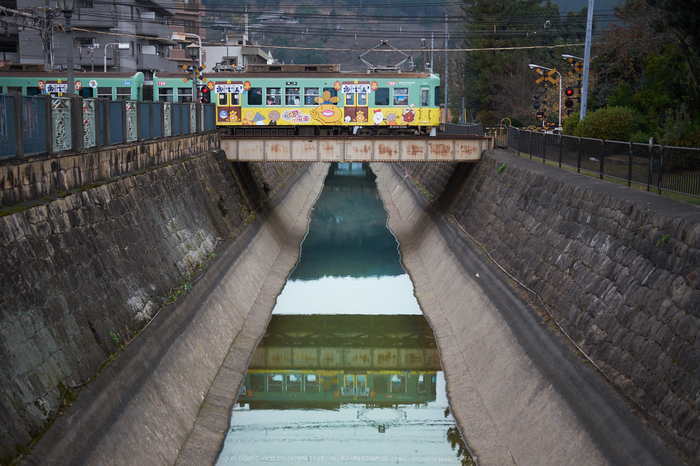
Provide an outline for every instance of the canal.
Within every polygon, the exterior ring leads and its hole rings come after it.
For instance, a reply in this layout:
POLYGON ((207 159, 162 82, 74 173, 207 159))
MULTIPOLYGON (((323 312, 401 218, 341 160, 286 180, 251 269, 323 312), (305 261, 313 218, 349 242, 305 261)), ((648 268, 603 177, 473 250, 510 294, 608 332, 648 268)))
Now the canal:
POLYGON ((322 192, 316 202, 298 262, 277 301, 268 327, 249 363, 241 392, 232 413, 230 428, 216 464, 301 463, 324 463, 345 464, 395 462, 410 464, 438 463, 470 465, 475 464, 450 412, 445 383, 434 335, 413 293, 413 285, 401 263, 397 241, 387 227, 387 215, 378 193, 374 175, 366 164, 331 164, 322 192))

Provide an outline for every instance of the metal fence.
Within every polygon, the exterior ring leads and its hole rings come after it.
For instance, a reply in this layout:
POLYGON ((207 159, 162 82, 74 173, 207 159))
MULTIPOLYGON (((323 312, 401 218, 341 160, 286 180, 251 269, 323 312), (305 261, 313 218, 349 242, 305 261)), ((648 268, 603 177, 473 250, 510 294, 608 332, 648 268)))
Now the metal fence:
POLYGON ((506 146, 522 154, 554 163, 576 169, 578 173, 585 172, 597 175, 602 179, 606 177, 624 181, 629 187, 633 184, 646 186, 648 192, 653 188, 659 192, 668 191, 700 198, 700 149, 683 147, 663 146, 656 144, 644 144, 586 138, 536 132, 508 127, 506 146))
POLYGON ((18 94, 0 94, 0 160, 114 145, 156 139, 173 135, 191 134, 215 129, 215 104, 148 102, 121 100, 113 101, 105 99, 84 99, 79 97, 25 96, 18 94))

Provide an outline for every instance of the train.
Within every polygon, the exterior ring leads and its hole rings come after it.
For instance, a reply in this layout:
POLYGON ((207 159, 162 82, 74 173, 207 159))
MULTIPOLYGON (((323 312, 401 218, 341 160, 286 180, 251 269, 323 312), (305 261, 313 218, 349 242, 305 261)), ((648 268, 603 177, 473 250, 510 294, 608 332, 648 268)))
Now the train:
POLYGON ((270 407, 283 404, 336 407, 346 403, 357 403, 392 406, 402 404, 421 405, 436 401, 437 385, 437 371, 422 371, 372 370, 365 371, 345 370, 285 370, 249 369, 245 375, 242 388, 237 400, 238 405, 248 405, 252 409, 270 407))
MULTIPOLYGON (((340 71, 340 65, 298 65, 261 64, 247 66, 244 71, 207 73, 197 89, 197 96, 193 96, 192 82, 186 79, 188 73, 154 73, 152 81, 147 81, 142 73, 74 73, 76 94, 86 98, 95 98, 187 102, 195 99, 216 104, 216 125, 222 132, 232 135, 298 135, 393 134, 401 133, 420 134, 434 133, 440 122, 440 77, 426 72, 387 72, 377 73, 340 71)), ((48 93, 59 96, 67 91, 65 73, 33 72, 0 72, 0 94, 17 92, 29 96, 48 93)))

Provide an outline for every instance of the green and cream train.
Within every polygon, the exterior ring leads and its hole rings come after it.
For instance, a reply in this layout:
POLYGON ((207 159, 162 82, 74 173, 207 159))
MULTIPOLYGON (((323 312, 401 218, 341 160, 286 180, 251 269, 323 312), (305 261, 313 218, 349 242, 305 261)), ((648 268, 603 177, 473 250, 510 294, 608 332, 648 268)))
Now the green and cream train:
MULTIPOLYGON (((249 65, 245 71, 208 73, 198 87, 198 99, 216 104, 216 125, 226 133, 236 135, 275 135, 392 134, 396 133, 423 134, 434 132, 440 121, 440 77, 434 74, 419 72, 389 72, 383 73, 341 72, 339 65, 249 65)), ((145 80, 143 73, 74 73, 76 94, 86 98, 99 98, 183 102, 192 101, 192 81, 186 80, 187 72, 174 73, 154 73, 152 82, 145 80)), ((42 94, 64 95, 67 90, 65 73, 37 72, 0 72, 0 93, 20 93, 28 96, 42 94)))

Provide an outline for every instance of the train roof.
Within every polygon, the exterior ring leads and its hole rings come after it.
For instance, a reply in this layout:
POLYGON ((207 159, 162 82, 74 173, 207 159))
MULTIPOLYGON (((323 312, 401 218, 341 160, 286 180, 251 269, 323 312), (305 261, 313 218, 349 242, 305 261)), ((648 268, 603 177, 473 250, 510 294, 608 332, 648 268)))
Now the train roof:
MULTIPOLYGON (((240 79, 246 77, 259 77, 257 78, 280 76, 295 76, 314 77, 357 78, 382 77, 399 79, 400 78, 428 78, 432 74, 428 72, 399 72, 341 71, 340 64, 249 64, 244 71, 220 71, 216 72, 204 70, 202 74, 207 80, 230 79, 240 79)), ((157 73, 157 78, 182 78, 186 73, 182 72, 167 72, 165 73, 157 73)))
MULTIPOLYGON (((0 77, 8 77, 21 78, 25 77, 30 78, 34 77, 39 78, 53 77, 60 78, 64 77, 67 75, 66 71, 22 71, 19 70, 7 71, 0 70, 0 77)), ((144 74, 140 71, 128 72, 84 72, 74 71, 74 79, 99 78, 120 78, 133 77, 144 74)))

